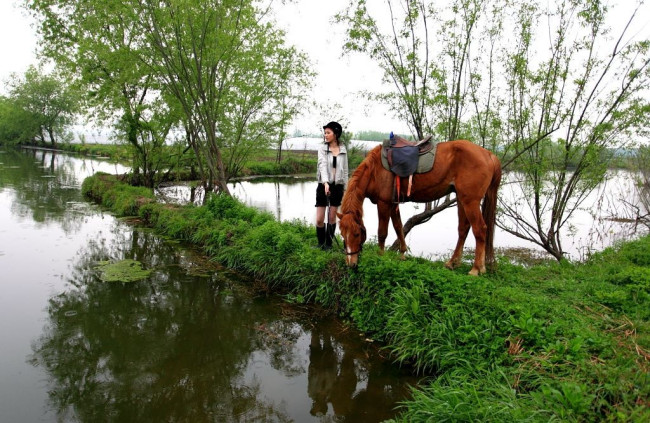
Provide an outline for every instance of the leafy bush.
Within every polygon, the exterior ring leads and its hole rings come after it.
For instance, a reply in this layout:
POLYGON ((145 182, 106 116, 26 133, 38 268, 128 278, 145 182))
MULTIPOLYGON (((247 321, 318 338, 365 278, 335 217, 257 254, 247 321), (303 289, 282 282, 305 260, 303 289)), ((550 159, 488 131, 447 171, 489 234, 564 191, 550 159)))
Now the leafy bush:
POLYGON ((117 183, 117 179, 113 176, 103 172, 97 172, 94 176, 87 178, 82 182, 81 194, 96 201, 101 201, 103 194, 111 189, 117 183))

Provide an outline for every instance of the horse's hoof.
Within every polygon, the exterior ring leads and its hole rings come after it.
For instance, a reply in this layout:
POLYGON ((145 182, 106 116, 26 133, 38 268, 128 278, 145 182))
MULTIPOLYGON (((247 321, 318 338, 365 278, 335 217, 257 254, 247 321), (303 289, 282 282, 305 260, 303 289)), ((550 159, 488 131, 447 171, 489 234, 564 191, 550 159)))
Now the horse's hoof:
POLYGON ((444 266, 448 269, 450 270, 454 270, 457 267, 458 263, 454 263, 454 262, 450 260, 451 261, 446 262, 444 266))
POLYGON ((487 268, 483 267, 479 269, 475 267, 473 267, 468 274, 473 276, 477 276, 482 275, 486 273, 486 269, 487 268))
POLYGON ((402 254, 400 257, 401 260, 406 260, 405 254, 402 254))

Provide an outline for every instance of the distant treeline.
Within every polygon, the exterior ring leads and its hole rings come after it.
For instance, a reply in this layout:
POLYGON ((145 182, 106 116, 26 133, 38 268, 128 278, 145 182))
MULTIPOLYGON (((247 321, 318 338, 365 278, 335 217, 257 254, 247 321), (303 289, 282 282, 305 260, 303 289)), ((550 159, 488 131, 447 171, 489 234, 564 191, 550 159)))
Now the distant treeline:
MULTIPOLYGON (((387 132, 371 131, 361 131, 354 134, 354 139, 366 141, 382 141, 389 138, 391 132, 385 133, 387 132)), ((394 134, 403 138, 411 140, 413 136, 401 134, 394 134)))
MULTIPOLYGON (((389 138, 391 132, 371 131, 362 131, 354 133, 350 133, 351 139, 365 141, 382 141, 389 138)), ((296 131, 293 136, 298 137, 307 136, 317 138, 322 136, 322 134, 305 134, 300 131, 296 131)), ((399 134, 394 134, 403 138, 411 140, 414 138, 411 135, 399 134)))

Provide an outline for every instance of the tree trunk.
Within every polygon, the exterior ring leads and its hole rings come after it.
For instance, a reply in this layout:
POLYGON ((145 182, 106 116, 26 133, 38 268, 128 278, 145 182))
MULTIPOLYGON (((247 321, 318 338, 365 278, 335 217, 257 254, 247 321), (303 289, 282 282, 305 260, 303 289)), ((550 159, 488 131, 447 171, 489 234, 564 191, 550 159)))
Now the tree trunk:
MULTIPOLYGON (((456 204, 456 198, 451 199, 448 195, 442 204, 437 205, 434 209, 431 206, 432 202, 426 203, 425 211, 413 216, 404 224, 403 229, 404 237, 408 234, 412 228, 428 221, 435 215, 453 205, 456 204)), ((391 250, 397 251, 399 248, 399 239, 396 239, 390 247, 391 250)))
POLYGON ((54 148, 56 148, 57 144, 55 137, 54 132, 52 127, 47 127, 47 131, 50 138, 51 143, 54 148))

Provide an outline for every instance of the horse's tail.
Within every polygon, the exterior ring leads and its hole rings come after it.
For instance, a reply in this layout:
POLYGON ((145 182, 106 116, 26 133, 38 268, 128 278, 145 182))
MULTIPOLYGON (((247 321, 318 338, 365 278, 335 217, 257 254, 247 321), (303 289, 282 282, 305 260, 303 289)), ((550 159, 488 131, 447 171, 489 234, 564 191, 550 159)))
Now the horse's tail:
POLYGON ((497 194, 501 179, 502 173, 501 165, 499 160, 495 155, 491 154, 491 158, 494 166, 492 178, 483 200, 482 209, 482 215, 487 228, 486 232, 485 253, 486 266, 493 270, 495 267, 494 244, 494 237, 496 220, 497 194))

